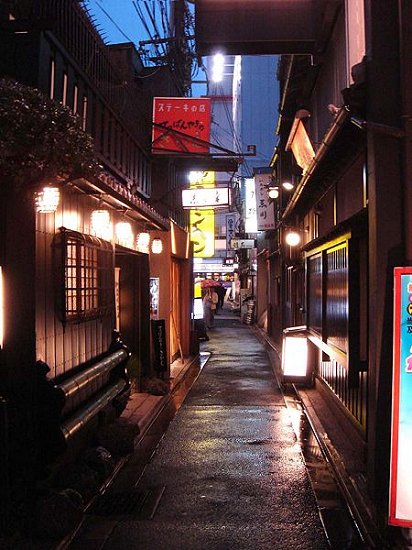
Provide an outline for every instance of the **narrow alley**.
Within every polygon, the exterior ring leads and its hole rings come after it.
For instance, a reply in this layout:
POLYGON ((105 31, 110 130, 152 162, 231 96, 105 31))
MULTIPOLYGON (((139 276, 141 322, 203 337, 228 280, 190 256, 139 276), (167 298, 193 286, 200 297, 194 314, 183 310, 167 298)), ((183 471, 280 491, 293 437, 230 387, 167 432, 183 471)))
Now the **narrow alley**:
POLYGON ((210 340, 201 344, 202 355, 210 353, 209 358, 141 475, 137 476, 133 459, 128 462, 105 496, 106 500, 117 503, 109 514, 103 505, 89 512, 89 526, 80 532, 69 548, 132 549, 238 549, 295 548, 320 550, 328 547, 311 482, 283 395, 277 386, 266 351, 249 327, 240 323, 239 318, 220 315, 209 333, 210 340), (151 509, 144 514, 132 506, 127 514, 122 508, 122 499, 130 500, 131 493, 142 501, 147 497, 152 502, 151 509))

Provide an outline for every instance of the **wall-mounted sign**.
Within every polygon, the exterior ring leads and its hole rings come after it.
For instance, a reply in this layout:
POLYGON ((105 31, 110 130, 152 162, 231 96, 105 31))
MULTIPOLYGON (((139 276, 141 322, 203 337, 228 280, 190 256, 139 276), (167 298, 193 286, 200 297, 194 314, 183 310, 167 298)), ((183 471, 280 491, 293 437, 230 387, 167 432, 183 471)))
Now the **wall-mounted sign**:
POLYGON ((159 154, 174 152, 209 153, 210 130, 211 104, 210 98, 182 98, 156 97, 153 101, 153 113, 152 152, 159 154))
POLYGON ((213 210, 190 210, 190 239, 193 243, 194 246, 193 253, 194 258, 208 258, 214 256, 215 248, 215 222, 214 224, 215 216, 213 210))
MULTIPOLYGON (((255 176, 256 198, 257 222, 257 229, 260 231, 270 230, 275 228, 274 209, 273 203, 269 202, 268 193, 268 186, 271 181, 272 175, 271 171, 265 173, 256 173, 255 176)), ((261 169, 255 169, 256 171, 261 169)))
POLYGON ((394 313, 393 356, 392 419, 389 512, 389 524, 406 527, 412 527, 412 491, 411 472, 412 444, 412 267, 403 268, 399 267, 394 269, 394 313))
POLYGON ((230 245, 231 243, 231 247, 233 250, 244 249, 251 249, 255 248, 255 240, 253 239, 232 239, 230 245))
POLYGON ((233 266, 235 262, 235 258, 225 258, 224 261, 224 265, 229 266, 233 266))
POLYGON ((228 208, 230 204, 230 188, 221 188, 215 187, 213 188, 198 188, 184 189, 182 192, 182 206, 186 209, 204 209, 228 208))

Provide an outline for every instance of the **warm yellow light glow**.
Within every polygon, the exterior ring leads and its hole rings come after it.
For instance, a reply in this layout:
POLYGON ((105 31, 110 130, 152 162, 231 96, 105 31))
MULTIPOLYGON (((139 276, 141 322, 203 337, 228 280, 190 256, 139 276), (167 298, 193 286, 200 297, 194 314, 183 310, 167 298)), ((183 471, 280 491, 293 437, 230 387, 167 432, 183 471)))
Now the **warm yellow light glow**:
POLYGON ((153 254, 159 254, 161 253, 163 249, 163 245, 161 239, 159 238, 155 238, 154 240, 153 238, 151 249, 153 254))
POLYGON ((36 210, 39 213, 53 213, 56 211, 59 204, 60 196, 59 188, 46 186, 42 190, 37 192, 35 196, 35 200, 36 210))
POLYGON ((113 229, 110 217, 109 211, 104 209, 100 209, 98 210, 94 210, 91 215, 91 234, 102 238, 106 240, 111 240, 113 232, 113 229))
POLYGON ((282 359, 282 371, 285 376, 299 376, 304 377, 306 376, 308 355, 307 350, 307 337, 298 337, 285 337, 283 342, 282 359))
POLYGON ((133 234, 132 229, 130 223, 126 222, 118 222, 116 225, 116 235, 118 243, 129 248, 132 248, 133 242, 133 234))
POLYGON ((293 247, 293 246, 297 246, 300 243, 301 239, 300 234, 295 231, 291 231, 287 233, 285 237, 286 244, 293 247))
POLYGON ((4 302, 3 281, 3 273, 1 265, 0 268, 0 346, 1 350, 3 348, 4 330, 4 302))
POLYGON ((286 181, 282 183, 282 187, 287 191, 291 191, 294 187, 295 186, 291 183, 286 181))
POLYGON ((149 253, 150 238, 150 234, 147 232, 142 232, 137 235, 136 246, 137 250, 140 252, 147 254, 149 253))
POLYGON ((273 188, 269 188, 268 194, 269 198, 273 199, 277 199, 279 196, 279 191, 277 187, 273 188))

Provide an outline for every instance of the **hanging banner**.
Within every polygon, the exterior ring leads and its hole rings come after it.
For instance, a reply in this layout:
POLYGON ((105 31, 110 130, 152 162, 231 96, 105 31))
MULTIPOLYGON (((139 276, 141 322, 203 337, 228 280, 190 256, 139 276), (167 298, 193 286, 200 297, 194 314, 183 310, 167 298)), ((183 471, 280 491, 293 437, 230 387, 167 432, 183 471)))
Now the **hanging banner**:
POLYGON ((215 222, 214 224, 215 217, 214 210, 190 210, 190 238, 194 245, 193 256, 199 258, 208 258, 214 256, 215 248, 215 222))
POLYGON ((397 266, 394 270, 394 306, 393 361, 392 404, 392 421, 391 444, 389 510, 389 524, 412 528, 412 479, 411 475, 412 441, 412 267, 402 268, 397 266))
POLYGON ((267 173, 256 173, 255 176, 256 203, 257 219, 257 227, 258 231, 267 231, 275 228, 274 205, 269 201, 268 192, 268 186, 271 182, 272 174, 271 172, 267 173))
POLYGON ((159 154, 165 154, 169 152, 180 153, 209 153, 209 143, 201 143, 210 141, 211 98, 183 98, 155 97, 153 101, 152 153, 159 154))

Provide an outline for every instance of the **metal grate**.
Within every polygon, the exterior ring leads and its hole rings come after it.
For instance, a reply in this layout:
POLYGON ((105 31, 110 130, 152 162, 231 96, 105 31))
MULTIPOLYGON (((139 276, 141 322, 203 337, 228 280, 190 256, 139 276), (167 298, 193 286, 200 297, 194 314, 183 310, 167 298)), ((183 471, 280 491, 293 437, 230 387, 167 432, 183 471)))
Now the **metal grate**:
POLYGON ((114 516, 118 516, 133 515, 134 519, 153 519, 165 489, 165 486, 155 487, 139 490, 119 492, 110 492, 106 493, 94 501, 92 505, 87 509, 87 514, 107 517, 114 516))

